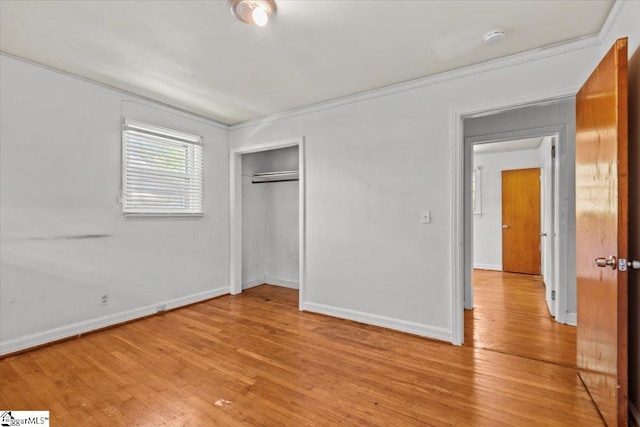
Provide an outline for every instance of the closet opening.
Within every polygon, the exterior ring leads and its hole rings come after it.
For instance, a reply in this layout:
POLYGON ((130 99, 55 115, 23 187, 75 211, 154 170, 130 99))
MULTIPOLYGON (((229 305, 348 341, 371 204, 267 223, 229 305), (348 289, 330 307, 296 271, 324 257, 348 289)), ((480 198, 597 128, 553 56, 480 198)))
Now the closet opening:
POLYGON ((280 142, 231 149, 230 160, 231 186, 231 244, 230 293, 238 294, 247 289, 262 285, 278 286, 298 290, 298 307, 302 306, 304 286, 304 162, 302 138, 280 142))

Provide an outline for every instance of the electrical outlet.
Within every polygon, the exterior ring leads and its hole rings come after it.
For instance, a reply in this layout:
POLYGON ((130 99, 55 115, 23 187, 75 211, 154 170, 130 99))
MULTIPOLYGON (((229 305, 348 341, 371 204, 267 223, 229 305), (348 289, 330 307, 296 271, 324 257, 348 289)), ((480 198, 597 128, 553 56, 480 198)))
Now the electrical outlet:
POLYGON ((109 301, 109 295, 107 294, 102 294, 100 298, 100 306, 104 306, 108 305, 109 301))

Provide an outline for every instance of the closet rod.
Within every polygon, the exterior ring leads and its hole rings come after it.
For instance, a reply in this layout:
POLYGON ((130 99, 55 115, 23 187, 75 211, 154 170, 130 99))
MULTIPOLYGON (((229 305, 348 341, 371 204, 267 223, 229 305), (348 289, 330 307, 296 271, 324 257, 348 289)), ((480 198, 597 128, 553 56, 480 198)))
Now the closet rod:
POLYGON ((299 181, 299 171, 295 170, 290 171, 282 171, 270 172, 254 173, 252 181, 253 184, 262 183, 278 182, 295 181, 299 181))
POLYGON ((295 181, 299 181, 299 179, 298 178, 295 178, 291 179, 283 179, 267 181, 252 181, 252 184, 262 184, 271 183, 284 182, 295 181))

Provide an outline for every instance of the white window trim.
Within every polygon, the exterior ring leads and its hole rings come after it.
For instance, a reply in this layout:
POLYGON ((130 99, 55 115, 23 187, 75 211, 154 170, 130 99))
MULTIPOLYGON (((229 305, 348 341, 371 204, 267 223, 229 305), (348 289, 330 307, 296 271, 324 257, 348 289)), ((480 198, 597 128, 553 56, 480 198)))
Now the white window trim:
MULTIPOLYGON (((201 218, 204 214, 204 165, 203 161, 204 153, 204 148, 201 136, 186 133, 171 129, 125 118, 122 119, 122 133, 121 150, 122 154, 121 167, 121 197, 122 211, 124 218, 201 218), (195 172, 200 175, 200 209, 191 209, 193 210, 161 208, 159 209, 135 207, 128 207, 126 197, 128 172, 130 172, 131 167, 127 168, 127 130, 136 129, 149 134, 155 134, 160 137, 168 137, 168 139, 179 141, 196 146, 200 147, 200 169, 195 172)), ((185 176, 184 174, 174 173, 167 171, 163 171, 158 174, 166 176, 185 176)))

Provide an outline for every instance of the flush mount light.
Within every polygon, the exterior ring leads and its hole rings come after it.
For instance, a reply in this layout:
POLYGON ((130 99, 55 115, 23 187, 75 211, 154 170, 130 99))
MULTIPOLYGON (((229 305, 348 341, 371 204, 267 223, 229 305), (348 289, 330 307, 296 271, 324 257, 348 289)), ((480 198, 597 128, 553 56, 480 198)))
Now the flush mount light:
POLYGON ((245 23, 261 26, 265 26, 268 22, 270 16, 276 12, 276 5, 274 0, 227 0, 232 14, 239 20, 245 23))
POLYGON ((495 29, 490 31, 485 34, 483 40, 484 40, 484 44, 488 46, 490 45, 494 45, 500 43, 506 36, 506 31, 502 29, 495 29))

